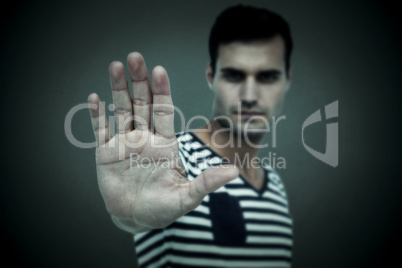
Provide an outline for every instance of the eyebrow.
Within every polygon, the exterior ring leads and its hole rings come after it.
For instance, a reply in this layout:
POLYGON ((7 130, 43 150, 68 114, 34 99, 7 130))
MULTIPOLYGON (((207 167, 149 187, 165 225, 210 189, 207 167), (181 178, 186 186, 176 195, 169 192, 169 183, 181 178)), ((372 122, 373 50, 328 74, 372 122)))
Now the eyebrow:
MULTIPOLYGON (((270 69, 268 70, 263 70, 258 72, 257 75, 281 75, 282 73, 283 72, 277 69, 270 69)), ((225 67, 227 68, 222 68, 220 71, 223 73, 229 73, 233 72, 245 74, 246 73, 242 70, 231 67, 225 67)))

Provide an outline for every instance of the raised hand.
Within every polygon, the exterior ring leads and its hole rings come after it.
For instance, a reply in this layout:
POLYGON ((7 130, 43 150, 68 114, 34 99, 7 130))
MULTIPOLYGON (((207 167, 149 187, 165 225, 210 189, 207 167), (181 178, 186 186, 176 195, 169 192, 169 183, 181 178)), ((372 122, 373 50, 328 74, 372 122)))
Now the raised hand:
POLYGON ((203 172, 191 182, 187 179, 183 165, 179 157, 179 149, 174 130, 174 110, 167 73, 163 67, 157 66, 152 70, 152 91, 150 86, 147 69, 143 57, 137 52, 128 55, 127 62, 131 80, 132 94, 131 99, 123 65, 119 62, 111 62, 109 69, 116 123, 116 135, 112 137, 109 123, 106 118, 105 107, 103 107, 97 94, 93 93, 88 98, 92 123, 97 143, 96 158, 98 182, 106 207, 118 226, 127 231, 138 232, 155 228, 163 228, 198 206, 206 195, 238 176, 238 169, 231 165, 211 167, 203 172))

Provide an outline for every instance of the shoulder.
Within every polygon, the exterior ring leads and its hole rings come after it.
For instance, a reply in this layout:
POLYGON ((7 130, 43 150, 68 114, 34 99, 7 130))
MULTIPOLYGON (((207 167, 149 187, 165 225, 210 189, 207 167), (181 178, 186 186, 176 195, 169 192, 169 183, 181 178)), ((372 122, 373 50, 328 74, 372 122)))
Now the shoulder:
POLYGON ((178 142, 179 151, 179 155, 186 172, 188 179, 192 180, 201 173, 203 170, 199 163, 203 163, 210 153, 202 142, 198 140, 196 136, 190 132, 180 132, 175 134, 178 142))
POLYGON ((179 145, 179 151, 183 153, 184 152, 185 152, 187 156, 188 154, 192 155, 195 153, 203 151, 207 146, 200 141, 193 133, 189 132, 180 132, 175 134, 179 145))
POLYGON ((190 143, 194 141, 194 139, 193 135, 189 132, 179 132, 175 134, 177 139, 179 143, 183 144, 190 143))

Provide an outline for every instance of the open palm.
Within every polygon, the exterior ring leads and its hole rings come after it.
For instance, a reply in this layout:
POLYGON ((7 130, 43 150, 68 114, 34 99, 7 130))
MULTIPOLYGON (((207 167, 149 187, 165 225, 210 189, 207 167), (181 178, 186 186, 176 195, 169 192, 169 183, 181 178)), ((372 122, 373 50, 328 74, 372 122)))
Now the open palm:
POLYGON ((207 169, 191 182, 186 177, 185 170, 179 156, 179 149, 174 130, 174 107, 172 102, 168 77, 166 71, 160 66, 155 67, 152 73, 152 91, 149 82, 148 74, 143 57, 138 53, 131 53, 127 59, 128 67, 131 79, 132 97, 130 97, 128 83, 125 77, 124 65, 120 62, 112 62, 109 68, 110 78, 113 95, 113 101, 116 124, 116 135, 112 137, 109 123, 106 118, 105 110, 97 94, 93 93, 88 98, 93 128, 97 142, 96 155, 97 173, 99 186, 108 211, 120 225, 130 226, 132 232, 165 227, 181 216, 196 208, 205 196, 238 176, 238 170, 233 166, 218 166, 207 169))

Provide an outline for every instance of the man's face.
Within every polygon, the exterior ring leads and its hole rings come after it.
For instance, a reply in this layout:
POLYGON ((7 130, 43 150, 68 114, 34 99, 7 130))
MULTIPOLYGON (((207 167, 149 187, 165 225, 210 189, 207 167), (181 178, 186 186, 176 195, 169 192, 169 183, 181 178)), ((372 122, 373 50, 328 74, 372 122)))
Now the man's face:
POLYGON ((267 123, 269 119, 279 111, 284 94, 288 89, 290 85, 290 76, 287 75, 285 61, 285 49, 284 42, 281 36, 278 35, 270 39, 247 42, 234 42, 220 46, 218 52, 218 56, 216 64, 215 75, 212 77, 212 68, 208 64, 207 73, 207 77, 210 87, 215 93, 213 117, 221 116, 217 121, 225 128, 229 128, 230 124, 226 118, 228 118, 232 121, 234 134, 243 133, 244 129, 248 129, 248 137, 252 137, 252 135, 261 136, 267 128, 267 123))

